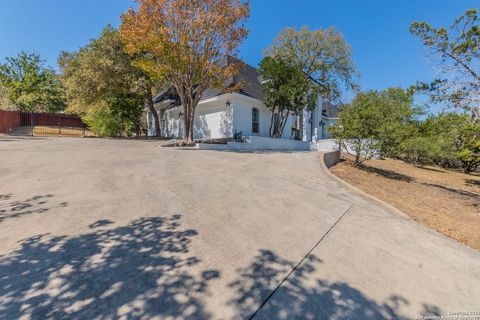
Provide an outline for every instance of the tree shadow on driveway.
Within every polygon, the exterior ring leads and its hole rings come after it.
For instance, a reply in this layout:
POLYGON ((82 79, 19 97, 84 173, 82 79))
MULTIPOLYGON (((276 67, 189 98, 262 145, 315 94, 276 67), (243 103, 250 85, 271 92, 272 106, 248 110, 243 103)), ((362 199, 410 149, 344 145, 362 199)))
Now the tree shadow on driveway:
POLYGON ((18 200, 14 199, 13 194, 9 193, 7 194, 0 194, 0 222, 9 219, 16 218, 27 215, 40 213, 44 213, 48 211, 54 207, 66 207, 69 203, 64 202, 51 206, 48 202, 55 196, 51 194, 41 195, 34 196, 23 200, 18 200))
MULTIPOLYGON (((220 280, 220 271, 211 269, 198 270, 200 260, 188 250, 197 235, 197 230, 182 228, 180 214, 168 217, 141 218, 125 226, 114 226, 111 220, 100 220, 90 225, 91 232, 73 237, 52 237, 47 234, 34 236, 21 242, 19 249, 0 257, 0 319, 150 319, 154 318, 191 319, 210 319, 217 316, 206 309, 206 299, 211 299, 209 288, 212 281, 220 280)), ((384 303, 378 303, 347 283, 314 279, 314 272, 323 263, 311 255, 271 297, 273 292, 284 276, 291 271, 296 263, 281 258, 271 251, 263 250, 245 267, 237 270, 236 280, 224 286, 234 295, 227 307, 233 309, 235 319, 249 319, 263 302, 270 298, 257 315, 257 319, 404 319, 399 310, 401 306, 409 303, 407 299, 392 294, 384 303)), ((440 310, 432 305, 424 309, 429 314, 439 314, 440 310)))
POLYGON ((194 256, 189 255, 189 244, 198 233, 194 230, 182 230, 180 225, 181 217, 177 215, 167 218, 143 218, 135 221, 128 225, 107 230, 97 229, 107 224, 105 220, 91 226, 93 232, 70 238, 40 235, 22 241, 20 249, 0 258, 0 319, 18 319, 24 317, 36 319, 110 319, 123 317, 131 319, 159 317, 188 318, 210 318, 200 301, 207 288, 208 282, 220 276, 216 270, 205 271, 196 276, 189 270, 200 261, 194 256))
MULTIPOLYGON (((230 303, 238 308, 238 319, 360 319, 407 319, 400 311, 401 307, 410 304, 408 300, 398 295, 391 295, 383 302, 379 303, 367 296, 357 289, 344 282, 332 282, 327 280, 315 279, 313 273, 323 263, 320 259, 310 256, 295 271, 275 292, 271 294, 280 282, 279 275, 285 274, 294 267, 294 263, 279 257, 273 252, 266 250, 262 250, 251 264, 245 268, 238 270, 240 277, 229 285, 236 289, 236 297, 230 303), (265 304, 259 307, 258 302, 263 300, 265 304)), ((442 311, 437 307, 424 304, 422 315, 439 315, 442 311)))

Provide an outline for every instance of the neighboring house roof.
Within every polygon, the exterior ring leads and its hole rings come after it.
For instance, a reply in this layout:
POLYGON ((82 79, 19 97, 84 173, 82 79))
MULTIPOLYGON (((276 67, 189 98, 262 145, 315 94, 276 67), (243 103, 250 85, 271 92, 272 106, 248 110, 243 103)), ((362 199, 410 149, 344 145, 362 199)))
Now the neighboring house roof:
POLYGON ((340 109, 338 106, 334 105, 329 102, 324 102, 323 104, 322 115, 327 118, 333 119, 334 118, 339 118, 339 115, 340 109))

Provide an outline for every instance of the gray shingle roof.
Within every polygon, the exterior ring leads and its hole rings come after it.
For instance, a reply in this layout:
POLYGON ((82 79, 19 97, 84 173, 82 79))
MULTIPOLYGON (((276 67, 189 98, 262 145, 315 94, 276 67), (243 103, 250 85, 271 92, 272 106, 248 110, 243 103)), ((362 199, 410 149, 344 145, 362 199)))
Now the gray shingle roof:
POLYGON ((322 115, 328 118, 338 118, 339 116, 340 109, 338 106, 334 105, 329 102, 324 102, 323 104, 322 115))
MULTIPOLYGON (((260 75, 254 67, 243 62, 236 58, 227 55, 220 63, 223 65, 240 63, 241 67, 237 74, 230 79, 225 83, 224 88, 210 88, 204 91, 201 100, 205 100, 225 93, 230 88, 239 84, 241 85, 240 89, 236 92, 255 99, 262 100, 263 98, 263 94, 259 78, 260 75)), ((154 99, 155 104, 163 104, 168 107, 172 107, 180 105, 180 99, 173 88, 168 88, 168 89, 161 91, 154 99)))
POLYGON ((164 90, 157 94, 158 95, 154 98, 154 102, 155 104, 162 103, 167 104, 171 104, 172 106, 176 106, 181 104, 180 99, 176 91, 173 87, 171 87, 164 90))
MULTIPOLYGON (((223 94, 228 91, 229 88, 241 83, 241 86, 237 93, 259 100, 263 100, 264 95, 262 89, 260 81, 261 77, 256 68, 243 62, 236 58, 227 55, 220 63, 222 65, 240 63, 240 69, 237 74, 230 79, 225 83, 224 88, 210 88, 204 91, 201 101, 223 94)), ((160 92, 154 99, 155 104, 160 108, 170 108, 182 105, 181 104, 180 99, 175 89, 171 87, 160 92)), ((322 113, 326 118, 337 118, 340 111, 339 107, 334 105, 329 102, 324 102, 322 113)))

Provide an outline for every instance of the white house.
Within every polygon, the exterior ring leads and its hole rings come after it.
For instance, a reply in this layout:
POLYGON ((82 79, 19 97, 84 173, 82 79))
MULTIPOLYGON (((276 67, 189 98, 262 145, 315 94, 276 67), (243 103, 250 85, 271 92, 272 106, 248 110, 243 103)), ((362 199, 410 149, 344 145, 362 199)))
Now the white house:
MULTIPOLYGON (((241 69, 225 87, 241 83, 241 89, 234 93, 225 93, 218 89, 210 89, 205 92, 196 109, 194 128, 194 136, 195 140, 231 139, 236 135, 268 137, 272 115, 271 111, 262 102, 263 94, 258 74, 255 68, 244 63, 241 69)), ((329 103, 324 103, 320 97, 313 112, 305 111, 300 116, 290 116, 284 130, 282 138, 300 140, 306 142, 313 142, 329 138, 328 127, 333 125, 338 119, 338 108, 329 103)), ((155 108, 159 115, 161 132, 162 136, 177 139, 182 138, 183 130, 183 109, 174 89, 169 89, 159 94, 155 99, 155 108)), ((149 134, 154 135, 154 123, 152 114, 148 112, 147 115, 149 134)), ((234 63, 239 60, 228 56, 225 63, 234 63)))

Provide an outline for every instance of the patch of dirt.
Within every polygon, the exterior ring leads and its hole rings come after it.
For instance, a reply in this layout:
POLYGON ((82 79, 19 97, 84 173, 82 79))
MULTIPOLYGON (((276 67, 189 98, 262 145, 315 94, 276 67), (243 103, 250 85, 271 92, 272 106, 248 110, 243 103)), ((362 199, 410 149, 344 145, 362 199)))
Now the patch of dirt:
POLYGON ((414 220, 440 232, 473 248, 480 250, 480 176, 469 175, 436 167, 417 167, 402 161, 390 159, 382 160, 370 160, 360 167, 354 167, 350 158, 331 168, 332 173, 358 188, 394 206, 411 216, 414 220))

